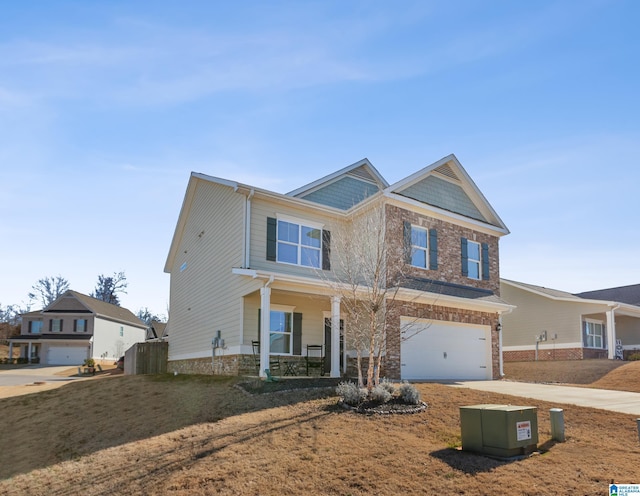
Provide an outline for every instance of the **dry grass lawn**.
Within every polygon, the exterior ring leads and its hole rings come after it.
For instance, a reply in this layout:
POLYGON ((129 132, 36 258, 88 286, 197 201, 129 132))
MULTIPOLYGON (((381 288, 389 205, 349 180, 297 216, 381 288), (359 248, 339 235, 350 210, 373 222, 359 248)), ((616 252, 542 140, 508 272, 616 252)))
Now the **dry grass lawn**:
MULTIPOLYGON (((234 386, 239 379, 177 376, 116 376, 74 383, 50 391, 0 400, 0 415, 4 421, 0 459, 0 494, 59 495, 89 493, 93 495, 134 494, 206 495, 210 494, 273 495, 321 494, 338 495, 403 494, 530 495, 573 494, 606 495, 610 481, 640 483, 640 445, 634 416, 564 405, 559 405, 434 384, 418 384, 429 410, 418 415, 366 417, 338 408, 331 389, 306 389, 250 395, 234 386), (482 403, 537 405, 541 453, 521 461, 503 462, 457 450, 460 444, 459 406, 482 403), (564 407, 567 442, 554 444, 550 439, 549 408, 564 407)), ((638 364, 632 363, 612 371, 635 379, 635 391, 640 384, 638 364)))

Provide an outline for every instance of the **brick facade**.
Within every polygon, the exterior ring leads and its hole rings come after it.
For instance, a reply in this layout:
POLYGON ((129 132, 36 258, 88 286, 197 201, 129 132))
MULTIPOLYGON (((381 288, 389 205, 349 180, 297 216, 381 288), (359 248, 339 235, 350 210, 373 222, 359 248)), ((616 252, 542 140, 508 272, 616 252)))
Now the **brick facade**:
POLYGON ((436 229, 438 240, 438 270, 430 270, 403 264, 402 271, 405 276, 424 278, 488 290, 499 296, 500 292, 499 257, 499 238, 445 221, 422 215, 391 205, 386 205, 386 221, 387 225, 386 240, 388 247, 388 253, 391 260, 404 261, 404 221, 428 229, 436 229), (462 275, 461 264, 461 241, 463 237, 479 243, 487 243, 489 247, 489 280, 474 280, 462 275))
POLYGON ((499 338, 497 329, 498 319, 498 313, 489 313, 435 305, 427 305, 414 302, 395 302, 389 313, 389 320, 387 336, 387 349, 385 365, 385 376, 394 379, 401 379, 401 373, 400 369, 401 363, 400 348, 401 344, 400 325, 400 317, 406 317, 469 324, 491 326, 491 351, 492 371, 494 379, 500 379, 500 361, 499 338))
MULTIPOLYGON (((584 348, 564 348, 560 349, 548 349, 538 350, 538 361, 564 360, 600 359, 608 358, 607 350, 600 350, 584 348)), ((535 349, 529 350, 507 351, 503 351, 503 358, 504 362, 535 361, 535 349)))

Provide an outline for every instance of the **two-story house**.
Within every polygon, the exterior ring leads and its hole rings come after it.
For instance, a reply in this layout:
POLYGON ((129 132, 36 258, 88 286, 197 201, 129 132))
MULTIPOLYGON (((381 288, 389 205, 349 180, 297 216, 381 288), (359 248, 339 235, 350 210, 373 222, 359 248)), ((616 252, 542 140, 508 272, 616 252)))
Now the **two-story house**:
POLYGON ((169 369, 181 372, 240 374, 255 373, 253 341, 270 344, 259 349, 260 376, 274 356, 293 363, 305 356, 308 345, 321 345, 325 356, 325 371, 334 378, 345 374, 356 354, 344 344, 351 327, 341 308, 341 299, 326 281, 339 278, 331 233, 373 204, 383 209, 389 262, 401 262, 405 276, 394 294, 395 310, 388 320, 382 376, 394 379, 492 379, 501 375, 500 316, 513 308, 499 298, 499 239, 509 231, 453 154, 390 186, 367 158, 285 195, 197 172, 191 175, 164 270, 170 274, 169 369))
POLYGON ((21 334, 10 339, 10 354, 15 346, 20 346, 20 356, 34 362, 53 365, 82 365, 85 359, 90 358, 107 360, 112 362, 122 356, 127 349, 136 343, 145 341, 146 325, 129 310, 74 291, 70 289, 41 311, 30 312, 22 315, 22 323, 21 334))

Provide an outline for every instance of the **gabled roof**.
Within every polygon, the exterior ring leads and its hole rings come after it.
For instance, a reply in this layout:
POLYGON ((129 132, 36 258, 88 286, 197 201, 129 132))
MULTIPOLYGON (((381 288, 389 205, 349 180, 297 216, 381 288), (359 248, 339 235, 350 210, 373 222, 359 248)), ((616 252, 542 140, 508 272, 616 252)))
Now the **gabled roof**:
POLYGON ((509 280, 504 278, 500 278, 501 283, 505 283, 514 287, 522 289, 539 295, 558 300, 583 302, 583 300, 571 293, 567 292, 535 285, 509 280))
POLYGON ((640 306, 640 284, 634 284, 636 285, 631 285, 605 289, 585 292, 576 294, 577 297, 599 300, 615 301, 625 303, 631 305, 640 306))
POLYGON ((501 278, 499 282, 548 298, 557 301, 561 301, 575 303, 599 304, 608 309, 612 309, 621 315, 628 315, 636 317, 640 317, 640 305, 631 304, 617 300, 613 300, 597 298, 588 298, 581 296, 588 293, 583 293, 579 295, 535 285, 518 282, 501 278))
POLYGON ((42 313, 55 313, 70 312, 75 310, 82 311, 79 307, 72 308, 63 303, 65 300, 74 299, 87 311, 97 316, 131 325, 137 327, 146 328, 146 325, 128 309, 112 304, 103 301, 69 289, 43 310, 42 313))
POLYGON ((385 189, 385 195, 396 195, 449 212, 494 226, 508 234, 508 229, 455 156, 451 154, 390 186, 385 189))
POLYGON ((288 193, 287 196, 303 199, 342 210, 347 210, 388 187, 388 183, 366 158, 365 158, 342 169, 288 193))

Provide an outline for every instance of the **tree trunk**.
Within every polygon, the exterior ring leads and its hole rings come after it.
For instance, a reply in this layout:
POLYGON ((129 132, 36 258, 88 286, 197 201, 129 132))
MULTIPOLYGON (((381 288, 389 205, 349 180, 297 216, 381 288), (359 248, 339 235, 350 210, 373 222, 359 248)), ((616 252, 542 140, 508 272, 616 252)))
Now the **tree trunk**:
POLYGON ((357 353, 357 359, 358 381, 358 385, 359 389, 364 387, 364 383, 362 369, 362 355, 361 351, 358 346, 357 353))

